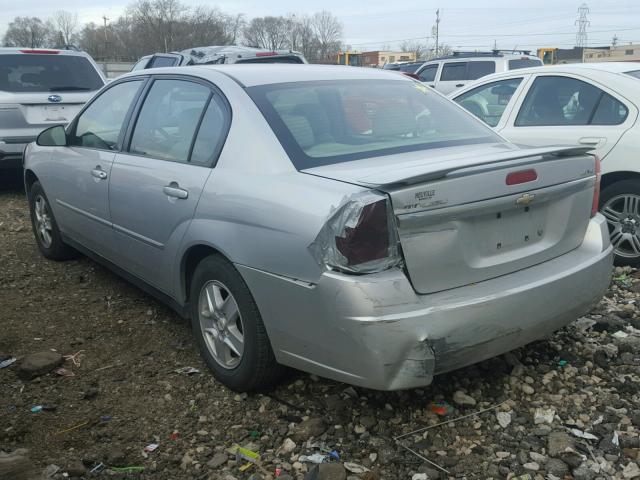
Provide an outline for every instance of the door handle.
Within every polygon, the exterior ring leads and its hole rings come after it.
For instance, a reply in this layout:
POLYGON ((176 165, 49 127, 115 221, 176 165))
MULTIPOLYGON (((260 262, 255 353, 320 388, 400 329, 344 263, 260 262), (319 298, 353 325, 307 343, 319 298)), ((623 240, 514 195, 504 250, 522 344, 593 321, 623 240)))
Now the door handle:
POLYGON ((179 199, 188 199, 188 191, 180 188, 176 182, 173 182, 169 185, 163 187, 163 191, 167 196, 179 199))
POLYGON ((579 143, 585 145, 592 145, 594 146, 606 143, 606 138, 600 137, 583 137, 579 139, 579 143))
POLYGON ((458 88, 462 87, 466 84, 461 83, 459 84, 454 85, 458 88))
POLYGON ((91 175, 96 178, 99 179, 105 179, 107 178, 107 174, 104 170, 103 171, 99 165, 95 169, 91 170, 91 175))

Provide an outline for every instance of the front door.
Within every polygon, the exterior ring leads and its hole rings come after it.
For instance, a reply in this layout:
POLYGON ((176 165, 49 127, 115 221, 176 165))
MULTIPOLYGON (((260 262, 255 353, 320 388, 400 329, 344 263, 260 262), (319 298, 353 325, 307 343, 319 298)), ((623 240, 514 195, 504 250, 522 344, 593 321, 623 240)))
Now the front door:
POLYGON ((153 82, 141 107, 132 131, 127 152, 118 153, 112 169, 109 196, 116 243, 123 267, 167 294, 171 294, 175 255, 193 216, 202 191, 211 172, 225 124, 229 117, 219 96, 207 85, 193 81, 158 77, 153 82))
POLYGON ((79 116, 69 130, 68 139, 69 147, 52 147, 52 156, 51 169, 46 173, 55 180, 47 182, 52 191, 47 192, 63 232, 90 249, 110 259, 114 257, 112 230, 108 199, 108 184, 114 158, 123 129, 123 124, 143 81, 135 80, 117 84, 100 94, 79 116))

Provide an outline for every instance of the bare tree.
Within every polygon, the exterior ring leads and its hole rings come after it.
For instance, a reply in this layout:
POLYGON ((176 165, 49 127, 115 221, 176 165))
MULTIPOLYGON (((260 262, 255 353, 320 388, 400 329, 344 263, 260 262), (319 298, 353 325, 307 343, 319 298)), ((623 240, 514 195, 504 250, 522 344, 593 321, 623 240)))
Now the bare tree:
POLYGON ((402 52, 414 53, 416 60, 426 58, 429 50, 428 42, 414 41, 405 41, 401 43, 400 48, 402 52))
POLYGON ((252 19, 244 30, 244 38, 247 45, 273 50, 278 50, 288 47, 290 43, 290 23, 283 17, 265 16, 267 17, 259 17, 252 19))
POLYGON ((64 44, 69 44, 73 43, 75 33, 78 27, 78 16, 76 12, 72 13, 64 10, 59 10, 53 14, 53 21, 58 32, 60 38, 64 44))
POLYGON ((13 47, 20 47, 39 48, 48 46, 52 33, 49 26, 37 17, 16 17, 9 25, 4 37, 3 42, 4 46, 13 47))
POLYGON ((176 32, 179 23, 185 21, 185 16, 187 9, 179 0, 139 0, 129 6, 126 13, 136 27, 137 32, 141 35, 140 40, 147 46, 153 50, 168 52, 177 49, 174 45, 176 32))
POLYGON ((318 45, 319 43, 315 32, 312 18, 308 16, 297 17, 295 27, 297 34, 297 44, 295 49, 300 51, 309 62, 316 62, 318 59, 318 45))
POLYGON ((318 58, 327 61, 340 50, 342 33, 342 25, 334 15, 328 11, 324 10, 315 14, 312 19, 312 23, 318 44, 318 58))

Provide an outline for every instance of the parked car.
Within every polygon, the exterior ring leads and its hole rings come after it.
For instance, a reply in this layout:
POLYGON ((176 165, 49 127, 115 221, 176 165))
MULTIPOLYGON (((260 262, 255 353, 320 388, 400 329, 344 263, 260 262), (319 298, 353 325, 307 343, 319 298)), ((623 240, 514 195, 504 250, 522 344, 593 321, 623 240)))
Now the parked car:
POLYGON ((505 51, 495 50, 491 52, 455 52, 451 55, 445 56, 425 62, 419 69, 415 71, 420 80, 429 86, 434 88, 442 93, 447 94, 465 86, 469 82, 497 72, 504 72, 518 69, 544 65, 538 57, 530 55, 528 51, 505 51))
POLYGON ((171 305, 191 322, 201 353, 217 379, 235 390, 255 389, 276 381, 285 365, 352 384, 378 389, 399 389, 428 385, 435 375, 495 356, 544 336, 577 318, 599 300, 609 283, 612 260, 605 219, 592 208, 598 197, 598 162, 581 147, 523 149, 510 144, 464 110, 418 82, 382 69, 346 68, 338 66, 232 65, 169 68, 124 75, 106 86, 67 127, 51 127, 26 150, 25 179, 35 237, 43 255, 56 260, 69 257, 74 248, 102 262, 171 305))
POLYGON ((416 61, 414 62, 407 62, 389 63, 385 64, 383 68, 386 70, 399 71, 405 73, 414 73, 426 62, 422 61, 416 61))
POLYGON ((210 46, 208 47, 199 47, 187 49, 180 52, 160 53, 144 56, 133 66, 131 71, 152 68, 206 64, 263 63, 285 63, 304 64, 308 62, 300 52, 288 50, 271 51, 271 50, 239 46, 210 46))
POLYGON ((105 84, 105 80, 99 68, 87 53, 65 50, 10 48, 0 48, 0 169, 19 169, 22 165, 22 156, 25 146, 34 140, 43 129, 54 124, 66 123, 73 118, 88 99, 105 84))
POLYGON ((600 210, 607 219, 612 242, 615 247, 616 264, 640 266, 640 166, 637 160, 637 153, 640 149, 640 123, 637 118, 640 105, 640 83, 637 78, 640 68, 636 63, 616 63, 555 65, 516 71, 487 77, 455 93, 453 99, 512 142, 532 146, 546 146, 556 144, 573 144, 590 146, 602 161, 602 193, 600 197, 600 210))

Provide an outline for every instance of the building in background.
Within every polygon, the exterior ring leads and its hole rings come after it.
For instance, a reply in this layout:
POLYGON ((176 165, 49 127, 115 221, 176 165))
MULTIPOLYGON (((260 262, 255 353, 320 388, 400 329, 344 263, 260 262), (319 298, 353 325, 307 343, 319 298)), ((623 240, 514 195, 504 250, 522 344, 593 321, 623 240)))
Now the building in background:
POLYGON ((362 66, 371 67, 383 67, 386 63, 406 62, 415 61, 416 57, 414 52, 388 51, 370 51, 362 53, 362 66))
POLYGON ((589 48, 585 48, 583 54, 583 62, 636 62, 640 61, 640 44, 630 44, 628 45, 620 45, 607 47, 589 48))
POLYGON ((583 60, 583 47, 574 47, 570 49, 563 49, 552 47, 542 48, 537 50, 537 56, 542 60, 545 65, 577 63, 581 63, 583 60))

